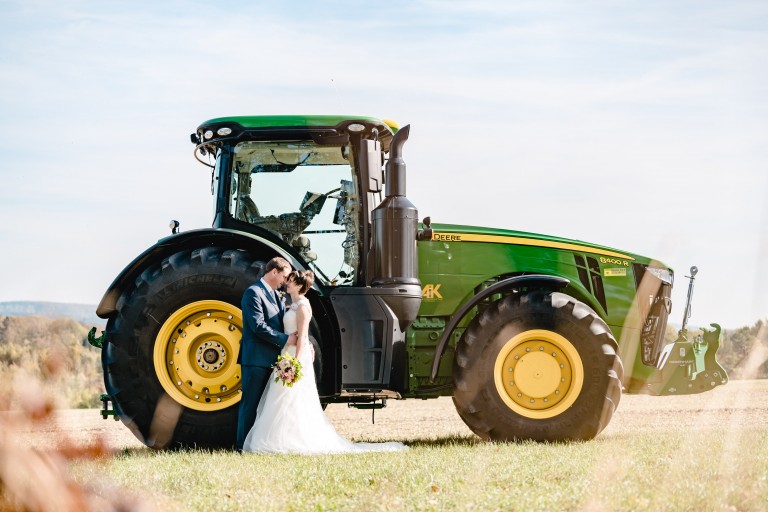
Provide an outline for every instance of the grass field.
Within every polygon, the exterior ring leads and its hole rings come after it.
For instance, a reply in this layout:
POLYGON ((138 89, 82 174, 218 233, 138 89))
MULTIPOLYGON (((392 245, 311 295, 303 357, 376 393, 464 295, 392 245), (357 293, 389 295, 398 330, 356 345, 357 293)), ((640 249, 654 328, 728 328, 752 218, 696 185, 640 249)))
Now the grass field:
POLYGON ((100 462, 82 461, 72 465, 74 478, 106 496, 120 485, 147 505, 162 510, 537 510, 685 510, 768 511, 768 381, 734 381, 709 393, 682 397, 625 396, 610 426, 592 442, 560 444, 502 444, 481 442, 468 431, 454 411, 450 399, 393 402, 370 423, 370 412, 357 411, 338 405, 329 407, 328 414, 340 433, 354 440, 399 440, 410 445, 408 452, 326 456, 276 456, 242 455, 230 452, 154 452, 140 446, 119 422, 96 420, 95 410, 68 417, 66 412, 46 434, 25 432, 27 442, 40 446, 57 442, 51 432, 66 432, 82 440, 101 432, 119 454, 100 462))

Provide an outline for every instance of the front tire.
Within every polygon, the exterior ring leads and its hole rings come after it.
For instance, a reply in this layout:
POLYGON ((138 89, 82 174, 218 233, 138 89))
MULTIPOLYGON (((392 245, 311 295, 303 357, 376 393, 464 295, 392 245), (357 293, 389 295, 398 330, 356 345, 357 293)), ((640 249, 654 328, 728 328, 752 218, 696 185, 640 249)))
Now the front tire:
POLYGON ((454 361, 454 403, 460 416, 475 433, 485 439, 506 441, 524 439, 543 441, 586 440, 594 437, 606 427, 620 401, 623 367, 617 352, 618 346, 608 327, 591 308, 567 295, 555 292, 535 291, 502 298, 477 315, 458 344, 454 361))

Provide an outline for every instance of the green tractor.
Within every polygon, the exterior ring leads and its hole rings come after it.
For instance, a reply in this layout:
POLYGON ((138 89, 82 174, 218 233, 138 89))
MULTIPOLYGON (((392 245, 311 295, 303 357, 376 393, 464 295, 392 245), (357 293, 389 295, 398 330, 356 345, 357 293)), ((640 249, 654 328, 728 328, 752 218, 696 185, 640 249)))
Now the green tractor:
POLYGON ((91 342, 101 347, 106 392, 104 413, 118 416, 142 442, 155 447, 231 447, 234 442, 240 394, 240 368, 237 362, 242 326, 240 303, 244 290, 258 279, 266 261, 280 255, 299 269, 312 269, 318 278, 308 296, 315 314, 310 329, 321 401, 376 409, 391 399, 452 397, 458 413, 474 433, 487 440, 590 440, 607 426, 623 393, 678 394, 699 393, 728 382, 726 373, 716 360, 720 327, 689 340, 685 323, 675 343, 664 343, 674 272, 654 259, 584 242, 524 232, 419 221, 416 207, 406 198, 406 167, 402 153, 410 128, 368 117, 320 116, 257 116, 218 118, 203 123, 191 137, 197 159, 212 169, 213 228, 180 232, 174 220, 171 233, 133 260, 114 281, 99 304, 97 314, 108 321, 104 334, 91 342), (165 437, 158 441, 158 425, 165 425, 165 437))

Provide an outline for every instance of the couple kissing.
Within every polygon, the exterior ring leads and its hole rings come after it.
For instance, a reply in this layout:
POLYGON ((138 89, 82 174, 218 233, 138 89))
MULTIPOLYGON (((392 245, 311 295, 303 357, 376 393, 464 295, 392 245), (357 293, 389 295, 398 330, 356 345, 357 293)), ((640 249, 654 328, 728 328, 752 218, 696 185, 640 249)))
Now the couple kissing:
POLYGON ((323 411, 318 393, 313 365, 314 349, 309 339, 309 327, 313 311, 306 294, 314 285, 314 275, 311 270, 293 270, 289 262, 281 257, 275 257, 267 263, 263 277, 245 291, 241 305, 243 317, 242 339, 238 361, 241 365, 242 391, 237 428, 236 449, 243 452, 312 454, 343 453, 362 451, 395 451, 407 448, 401 443, 353 443, 338 435, 323 411), (273 366, 281 355, 294 356, 301 365, 303 376, 290 387, 282 385, 274 376, 273 366), (287 309, 278 290, 284 285, 292 303, 287 309))

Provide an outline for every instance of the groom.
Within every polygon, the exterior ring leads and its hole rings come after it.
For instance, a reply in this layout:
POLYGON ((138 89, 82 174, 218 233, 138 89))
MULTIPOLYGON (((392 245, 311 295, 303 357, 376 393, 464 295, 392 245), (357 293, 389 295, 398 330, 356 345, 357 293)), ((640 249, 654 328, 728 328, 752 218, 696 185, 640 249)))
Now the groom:
POLYGON ((288 261, 280 257, 275 257, 267 263, 262 279, 247 289, 242 299, 243 329, 238 361, 241 365, 242 389, 237 428, 236 450, 241 451, 246 437, 255 420, 257 407, 272 372, 271 366, 275 363, 280 352, 285 345, 295 345, 297 340, 296 334, 284 334, 283 329, 284 306, 277 291, 285 282, 292 269, 288 261))

